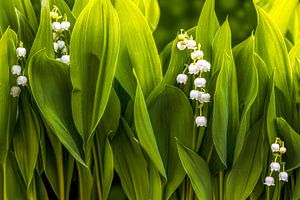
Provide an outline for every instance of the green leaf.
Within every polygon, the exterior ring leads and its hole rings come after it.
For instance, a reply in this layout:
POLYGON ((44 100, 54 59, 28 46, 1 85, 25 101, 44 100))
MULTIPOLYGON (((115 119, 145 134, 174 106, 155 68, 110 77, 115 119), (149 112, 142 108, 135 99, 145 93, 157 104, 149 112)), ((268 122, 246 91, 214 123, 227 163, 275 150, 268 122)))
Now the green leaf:
POLYGON ((132 131, 125 120, 121 117, 121 123, 118 130, 116 135, 113 139, 112 144, 112 148, 114 153, 114 157, 115 169, 120 178, 121 183, 124 191, 129 199, 142 200, 149 199, 149 178, 147 162, 144 157, 142 150, 139 145, 133 140, 134 136, 132 131), (126 149, 126 151, 123 150, 126 149))
POLYGON ((177 140, 177 146, 178 152, 182 165, 188 176, 191 181, 192 186, 199 200, 200 199, 212 199, 212 182, 210 172, 207 163, 196 153, 190 149, 186 147, 177 140))
POLYGON ((196 41, 201 43, 201 49, 203 49, 205 56, 208 61, 211 61, 212 57, 212 51, 211 47, 215 34, 219 28, 219 24, 215 11, 215 0, 206 0, 203 6, 198 23, 196 31, 196 41))
POLYGON ((35 32, 38 28, 38 23, 33 6, 30 0, 21 0, 23 1, 16 0, 12 0, 14 7, 15 8, 21 12, 25 17, 28 22, 28 23, 35 32))
POLYGON ((85 7, 88 3, 90 1, 88 0, 75 0, 75 1, 72 12, 76 18, 77 17, 78 17, 81 12, 85 7))
POLYGON ((10 94, 11 84, 12 79, 10 71, 11 66, 17 63, 16 52, 15 53, 17 39, 16 35, 11 29, 7 29, 0 40, 0 88, 0 131, 0 163, 5 163, 6 158, 9 147, 10 140, 9 139, 15 122, 17 107, 17 98, 13 98, 10 94))
POLYGON ((37 52, 42 49, 46 49, 46 52, 49 57, 54 58, 55 56, 53 45, 53 36, 51 24, 50 13, 49 4, 48 0, 42 0, 41 3, 41 13, 39 27, 34 41, 31 47, 31 49, 27 59, 28 60, 37 52))
POLYGON ((287 149, 287 151, 285 155, 286 157, 286 168, 290 171, 295 170, 293 169, 299 168, 300 164, 300 157, 299 153, 300 137, 299 133, 296 133, 286 121, 282 118, 276 118, 276 124, 280 134, 283 137, 281 138, 285 143, 285 145, 287 149))
POLYGON ((255 66, 254 55, 254 37, 252 36, 234 48, 233 52, 237 68, 238 86, 240 111, 241 115, 241 120, 237 135, 236 147, 235 148, 234 161, 238 157, 244 143, 244 140, 248 131, 253 124, 251 124, 251 119, 250 114, 251 108, 255 100, 258 93, 259 83, 257 70, 255 66))
POLYGON ((192 147, 193 136, 194 120, 194 115, 189 101, 184 93, 179 89, 175 87, 171 86, 166 86, 164 90, 149 104, 149 115, 151 120, 157 143, 160 152, 167 174, 168 181, 165 187, 164 199, 169 199, 178 187, 184 178, 185 174, 184 170, 180 164, 180 160, 178 156, 175 137, 179 139, 186 146, 190 148, 192 147))
POLYGON ((281 98, 280 99, 284 106, 279 106, 278 109, 279 113, 280 113, 290 121, 292 114, 291 102, 292 98, 292 94, 290 88, 292 88, 292 71, 288 57, 287 49, 282 35, 280 31, 269 15, 259 7, 256 7, 257 12, 258 16, 258 24, 255 35, 255 49, 258 54, 264 61, 268 69, 270 76, 274 69, 276 73, 274 78, 275 82, 275 86, 282 92, 277 94, 277 98, 281 98))
POLYGON ((14 4, 13 6, 13 1, 1 1, 0 4, 0 29, 2 29, 2 33, 9 27, 16 31, 17 29, 17 21, 16 16, 14 10, 15 12, 14 4))
POLYGON ((115 73, 119 48, 119 24, 116 12, 111 4, 108 0, 99 1, 93 0, 87 5, 78 18, 71 37, 71 51, 70 55, 71 63, 70 72, 73 89, 72 94, 72 108, 73 118, 77 129, 84 141, 84 149, 87 153, 92 141, 93 134, 105 110, 109 97, 115 73), (100 19, 100 23, 95 23, 95 19, 100 19))
POLYGON ((71 85, 69 77, 69 67, 61 62, 53 60, 47 57, 45 50, 43 50, 34 55, 29 61, 28 72, 29 81, 32 94, 43 117, 46 122, 54 133, 77 161, 84 164, 82 153, 82 142, 80 136, 76 130, 72 117, 71 110, 71 85))
POLYGON ((227 178, 226 185, 225 195, 225 199, 239 200, 243 199, 247 199, 250 194, 253 190, 261 175, 262 167, 261 148, 263 131, 262 126, 262 119, 255 124, 251 128, 244 141, 244 143, 240 153, 230 171, 227 178))
MULTIPOLYGON (((121 40, 125 41, 129 57, 131 62, 131 66, 135 69, 137 76, 140 81, 141 87, 146 99, 155 87, 162 79, 162 70, 158 52, 155 43, 152 33, 149 27, 145 18, 135 5, 131 0, 116 0, 116 9, 120 20, 121 40)), ((131 73, 132 70, 125 73, 121 75, 128 76, 127 73, 131 73)), ((124 88, 125 83, 120 82, 124 88)), ((129 58, 123 57, 127 60, 129 58)), ((119 62, 123 62, 121 59, 119 62)), ((123 54, 121 51, 121 55, 123 54)))
POLYGON ((300 169, 297 169, 296 172, 296 181, 295 190, 292 196, 292 200, 299 200, 300 196, 300 169))
POLYGON ((35 112, 34 112, 27 99, 26 93, 22 93, 19 106, 19 121, 16 128, 13 139, 13 144, 16 160, 17 162, 27 187, 28 188, 31 183, 34 173, 39 151, 39 143, 40 127, 38 119, 35 112))
POLYGON ((158 147, 154 132, 152 126, 144 97, 141 87, 137 78, 137 86, 135 99, 134 104, 134 119, 135 127, 138 139, 139 139, 140 144, 152 162, 164 178, 167 179, 165 170, 160 153, 158 147))

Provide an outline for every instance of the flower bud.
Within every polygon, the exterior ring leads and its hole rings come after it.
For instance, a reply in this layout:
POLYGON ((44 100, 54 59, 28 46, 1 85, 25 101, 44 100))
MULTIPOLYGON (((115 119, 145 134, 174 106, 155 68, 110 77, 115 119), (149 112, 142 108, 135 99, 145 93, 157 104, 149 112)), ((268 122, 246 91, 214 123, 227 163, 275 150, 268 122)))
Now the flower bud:
POLYGON ((191 59, 193 60, 197 59, 198 60, 202 58, 204 54, 203 53, 201 50, 197 50, 191 53, 191 59))
POLYGON ((11 73, 14 75, 20 75, 22 70, 21 66, 19 65, 13 65, 11 68, 11 73))
POLYGON ((207 120, 205 116, 200 116, 196 117, 196 120, 195 120, 197 127, 206 127, 207 125, 207 120))
POLYGON ((177 36, 177 37, 179 41, 184 41, 182 40, 186 39, 186 34, 184 33, 182 33, 177 36))
POLYGON ((281 154, 285 154, 286 152, 286 148, 284 147, 280 147, 279 151, 281 154))
POLYGON ((176 77, 177 83, 182 84, 186 84, 186 82, 188 78, 189 77, 185 74, 178 74, 177 79, 176 77))

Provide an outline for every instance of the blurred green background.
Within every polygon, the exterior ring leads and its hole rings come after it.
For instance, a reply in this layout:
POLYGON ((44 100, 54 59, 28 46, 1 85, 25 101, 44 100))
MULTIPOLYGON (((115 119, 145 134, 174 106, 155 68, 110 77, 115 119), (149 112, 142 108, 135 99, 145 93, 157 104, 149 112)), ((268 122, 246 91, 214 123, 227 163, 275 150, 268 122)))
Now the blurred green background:
MULTIPOLYGON (((161 11, 161 15, 159 24, 154 34, 155 39, 160 52, 164 47, 164 46, 176 37, 178 31, 182 28, 187 30, 197 25, 197 23, 204 1, 205 0, 158 0, 160 5, 161 11)), ((232 40, 234 46, 249 36, 254 29, 256 25, 256 16, 255 9, 253 5, 252 0, 216 0, 216 11, 220 24, 222 24, 228 15, 233 37, 232 40)))

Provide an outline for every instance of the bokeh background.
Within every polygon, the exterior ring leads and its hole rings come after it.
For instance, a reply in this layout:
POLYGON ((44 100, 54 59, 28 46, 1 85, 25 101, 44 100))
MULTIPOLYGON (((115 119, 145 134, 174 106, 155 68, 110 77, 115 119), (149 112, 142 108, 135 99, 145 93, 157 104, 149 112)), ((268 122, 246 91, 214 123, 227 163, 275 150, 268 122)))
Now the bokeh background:
MULTIPOLYGON (((198 18, 199 18, 202 7, 204 3, 204 0, 158 0, 160 5, 161 11, 161 15, 159 24, 154 34, 155 39, 159 50, 161 51, 167 43, 176 37, 178 31, 182 28, 187 30, 197 25, 198 18)), ((249 36, 254 29, 257 23, 255 9, 253 5, 252 0, 216 0, 216 11, 220 24, 222 24, 228 15, 231 28, 233 38, 232 39, 233 45, 235 45, 242 41, 249 36)))

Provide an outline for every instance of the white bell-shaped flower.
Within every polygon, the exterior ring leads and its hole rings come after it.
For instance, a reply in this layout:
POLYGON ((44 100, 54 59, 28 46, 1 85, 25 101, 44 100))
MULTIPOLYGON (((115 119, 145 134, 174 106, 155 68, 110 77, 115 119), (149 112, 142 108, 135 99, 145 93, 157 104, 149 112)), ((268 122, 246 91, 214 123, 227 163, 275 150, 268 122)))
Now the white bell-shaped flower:
POLYGON ((286 172, 280 172, 279 175, 279 181, 289 182, 288 181, 288 173, 286 172))
POLYGON ((206 103, 210 102, 210 99, 211 97, 209 93, 203 93, 201 94, 199 99, 200 103, 206 103))
POLYGON ((272 162, 270 165, 270 170, 273 171, 280 171, 280 164, 277 162, 272 162))
POLYGON ((178 74, 176 79, 177 81, 177 83, 181 84, 185 84, 187 82, 188 76, 185 74, 178 74))
POLYGON ((57 43, 59 49, 63 49, 65 46, 65 42, 61 40, 58 40, 57 43))
POLYGON ((279 151, 281 154, 285 154, 286 152, 286 147, 280 147, 279 151))
POLYGON ((10 95, 13 97, 18 97, 19 96, 21 92, 21 88, 17 86, 13 86, 12 88, 11 86, 10 95))
POLYGON ((193 100, 198 100, 200 98, 201 92, 197 90, 191 90, 190 93, 190 99, 193 100))
POLYGON ((210 69, 211 67, 209 62, 205 60, 198 60, 196 64, 200 72, 206 72, 210 71, 210 69))
POLYGON ((194 81, 194 85, 197 87, 205 87, 206 83, 206 79, 204 78, 196 78, 194 81))
POLYGON ((179 41, 177 44, 177 48, 181 51, 186 49, 187 46, 183 41, 179 41))
POLYGON ((61 62, 68 64, 70 64, 70 56, 68 55, 63 55, 60 60, 61 60, 61 62))
POLYGON ((277 143, 273 143, 271 146, 272 153, 273 152, 279 152, 280 148, 279 144, 277 143))
POLYGON ((58 32, 61 30, 61 24, 58 22, 54 22, 53 21, 52 26, 53 31, 58 32))
POLYGON ((193 49, 192 50, 196 47, 197 44, 195 40, 188 40, 187 44, 187 48, 189 49, 193 49))
POLYGON ((19 85, 26 86, 26 85, 28 81, 27 77, 25 76, 19 76, 17 79, 17 84, 19 85))
POLYGON ((195 122, 198 128, 199 127, 206 127, 207 125, 207 118, 204 116, 197 116, 195 122))
POLYGON ((203 51, 199 50, 197 50, 191 53, 191 59, 193 60, 197 59, 197 60, 201 59, 204 55, 203 51))
POLYGON ((16 49, 16 53, 18 57, 25 57, 26 55, 26 49, 23 47, 19 47, 16 49))
POLYGON ((61 29, 64 30, 69 30, 70 26, 70 22, 66 21, 62 21, 64 22, 61 22, 61 29))
POLYGON ((20 75, 22 70, 21 66, 19 65, 13 65, 11 68, 11 73, 14 75, 20 75))
POLYGON ((273 177, 271 176, 267 176, 265 179, 265 180, 264 184, 268 186, 274 186, 275 185, 275 181, 273 177))
POLYGON ((197 66, 195 65, 197 64, 191 63, 188 68, 188 73, 191 74, 198 74, 199 72, 199 70, 197 66))

